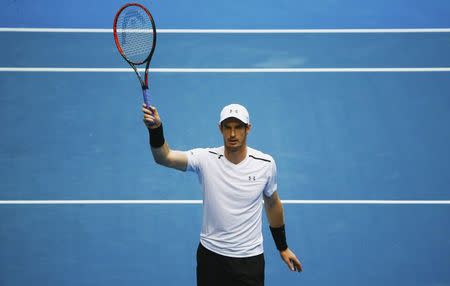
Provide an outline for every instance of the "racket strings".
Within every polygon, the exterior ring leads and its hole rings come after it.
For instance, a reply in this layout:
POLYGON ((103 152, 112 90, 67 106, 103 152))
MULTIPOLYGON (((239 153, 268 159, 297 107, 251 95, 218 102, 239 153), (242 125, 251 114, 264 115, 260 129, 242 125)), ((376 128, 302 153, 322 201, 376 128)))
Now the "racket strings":
POLYGON ((142 8, 131 6, 123 10, 119 16, 117 23, 118 30, 117 35, 121 48, 125 57, 131 62, 135 64, 141 64, 147 59, 151 51, 153 43, 153 28, 152 22, 147 14, 142 8))

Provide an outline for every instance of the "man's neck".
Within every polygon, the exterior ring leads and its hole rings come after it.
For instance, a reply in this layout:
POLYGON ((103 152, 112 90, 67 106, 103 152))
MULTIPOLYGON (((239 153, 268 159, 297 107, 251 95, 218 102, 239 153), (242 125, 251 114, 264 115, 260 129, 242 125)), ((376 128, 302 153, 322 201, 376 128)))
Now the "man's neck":
POLYGON ((238 164, 244 160, 246 158, 247 154, 247 146, 243 146, 237 150, 231 150, 225 147, 224 154, 227 160, 233 163, 234 164, 238 164))

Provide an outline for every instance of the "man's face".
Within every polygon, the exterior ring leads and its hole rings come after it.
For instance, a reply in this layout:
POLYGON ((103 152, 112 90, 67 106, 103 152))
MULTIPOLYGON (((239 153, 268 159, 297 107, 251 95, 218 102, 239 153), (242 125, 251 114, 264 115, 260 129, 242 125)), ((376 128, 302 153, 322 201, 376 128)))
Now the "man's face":
POLYGON ((246 146, 246 139, 248 134, 250 130, 250 125, 247 125, 241 121, 235 118, 229 118, 224 120, 220 126, 220 129, 223 136, 225 149, 226 148, 232 152, 239 151, 242 147, 246 146))

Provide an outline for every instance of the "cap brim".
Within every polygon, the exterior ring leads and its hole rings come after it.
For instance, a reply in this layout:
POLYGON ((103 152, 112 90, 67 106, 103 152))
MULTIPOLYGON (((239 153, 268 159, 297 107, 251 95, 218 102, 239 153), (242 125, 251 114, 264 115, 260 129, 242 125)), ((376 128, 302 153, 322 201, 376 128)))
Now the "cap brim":
POLYGON ((234 116, 229 116, 224 118, 218 123, 220 124, 226 120, 232 118, 236 119, 240 121, 245 124, 248 124, 248 122, 247 122, 241 118, 234 116))

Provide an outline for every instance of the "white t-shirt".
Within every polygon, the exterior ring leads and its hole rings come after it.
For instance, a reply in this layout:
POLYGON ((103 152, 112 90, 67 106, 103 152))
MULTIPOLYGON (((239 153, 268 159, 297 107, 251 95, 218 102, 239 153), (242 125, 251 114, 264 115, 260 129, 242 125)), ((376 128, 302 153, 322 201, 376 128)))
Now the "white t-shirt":
POLYGON ((186 152, 188 159, 187 171, 196 172, 202 186, 203 196, 203 213, 202 228, 200 236, 200 241, 205 248, 222 255, 232 257, 249 257, 263 253, 262 223, 263 195, 270 197, 277 189, 276 166, 275 162, 271 156, 251 148, 247 146, 247 154, 245 159, 238 164, 231 163, 224 157, 224 146, 216 148, 194 149, 186 152))

